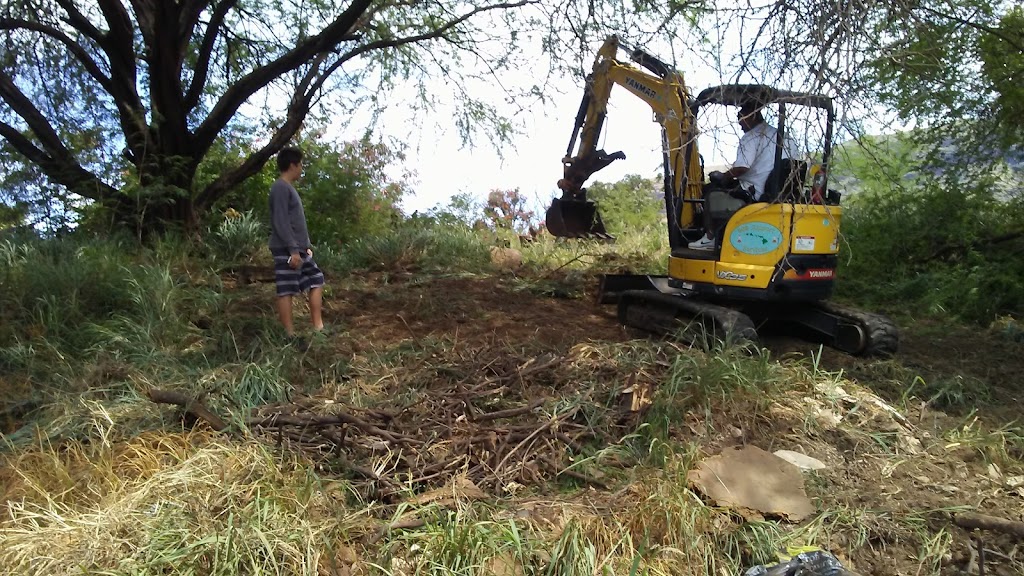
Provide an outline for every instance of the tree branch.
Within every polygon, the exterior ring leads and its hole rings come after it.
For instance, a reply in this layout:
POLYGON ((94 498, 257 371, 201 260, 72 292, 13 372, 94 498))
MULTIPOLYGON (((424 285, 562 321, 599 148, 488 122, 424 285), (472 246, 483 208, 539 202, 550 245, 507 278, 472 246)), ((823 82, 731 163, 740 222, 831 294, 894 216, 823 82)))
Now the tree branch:
MULTIPOLYGON (((120 0, 96 0, 109 26, 106 36, 113 42, 112 48, 121 51, 124 57, 133 58, 135 53, 133 43, 133 25, 131 17, 120 0)), ((108 55, 112 57, 116 55, 108 51, 108 55)))
MULTIPOLYGON (((203 123, 196 131, 196 144, 211 143, 242 102, 258 89, 266 85, 270 80, 298 67, 318 52, 330 50, 348 34, 351 28, 370 7, 371 1, 357 0, 340 16, 320 34, 301 44, 276 60, 251 72, 228 89, 203 123), (227 117, 220 118, 227 112, 227 117)), ((540 0, 520 0, 515 2, 500 3, 477 7, 430 32, 407 37, 371 42, 346 53, 331 65, 314 85, 312 92, 322 87, 327 78, 346 61, 372 50, 391 48, 441 37, 448 31, 483 12, 516 8, 536 3, 540 0)))
POLYGON ((88 37, 99 43, 103 43, 104 34, 97 29, 77 8, 72 0, 56 0, 59 5, 67 12, 68 16, 67 22, 76 29, 82 32, 88 37))
POLYGON ((154 18, 157 11, 157 5, 150 0, 130 0, 130 4, 138 22, 138 28, 143 38, 143 42, 147 47, 151 47, 153 42, 152 36, 157 26, 154 18))
POLYGON ((259 172, 268 160, 288 143, 301 126, 309 110, 309 94, 300 98, 294 99, 284 123, 275 132, 267 144, 252 154, 239 166, 223 174, 204 188, 196 197, 195 206, 200 209, 207 207, 233 188, 249 177, 259 172))
POLYGON ((0 18, 0 29, 7 30, 15 30, 22 29, 40 33, 56 40, 62 44, 72 53, 85 69, 103 88, 109 92, 113 90, 110 78, 104 74, 97 64, 81 45, 75 42, 60 30, 41 23, 12 18, 0 18))
POLYGON ((446 32, 483 12, 498 9, 509 9, 537 3, 539 0, 521 0, 516 2, 495 4, 476 8, 430 32, 412 36, 371 42, 348 52, 343 55, 329 68, 330 73, 334 71, 344 62, 364 53, 374 50, 397 47, 404 45, 443 37, 446 32))
MULTIPOLYGON (((146 125, 146 112, 138 93, 134 26, 132 19, 122 3, 118 0, 96 0, 107 23, 108 31, 96 39, 109 60, 111 86, 109 91, 119 112, 119 122, 124 133, 127 146, 133 157, 140 157, 147 146, 146 125)), ((59 0, 69 13, 73 8, 67 0, 59 0)), ((81 25, 72 23, 77 29, 81 29, 81 25)))
POLYGON ((82 168, 72 158, 70 162, 55 159, 36 146, 20 132, 8 124, 0 122, 0 135, 31 162, 39 166, 48 177, 55 182, 85 197, 96 200, 110 197, 116 194, 117 190, 98 179, 91 173, 82 168))
POLYGON ((1024 231, 1017 230, 990 237, 980 237, 968 242, 963 242, 947 244, 941 246, 935 250, 928 256, 917 264, 923 264, 938 260, 948 260, 956 256, 961 256, 968 251, 991 247, 1024 237, 1024 231))
POLYGON ((198 52, 198 56, 192 79, 185 97, 185 108, 190 111, 198 105, 207 80, 214 47, 221 28, 228 12, 237 4, 238 0, 225 0, 217 4, 211 17, 198 52))
POLYGON ((228 425, 225 421, 206 407, 200 400, 192 398, 178 391, 151 388, 147 392, 147 396, 152 402, 160 404, 171 404, 180 406, 189 414, 198 419, 205 421, 214 431, 222 431, 227 429, 228 425))
POLYGON ((207 0, 183 0, 178 24, 179 35, 190 38, 192 32, 198 24, 203 10, 211 3, 207 0))
POLYGON ((0 71, 0 97, 9 104, 12 110, 25 121, 29 128, 37 137, 45 150, 52 156, 71 156, 69 152, 56 132, 42 113, 16 85, 12 78, 5 71, 0 71))
POLYGON ((1024 522, 1016 521, 987 515, 971 513, 962 513, 954 515, 953 521, 956 525, 969 530, 979 529, 984 530, 992 530, 1024 538, 1024 522))
POLYGON ((331 49, 345 37, 363 14, 372 4, 374 0, 354 0, 348 8, 319 34, 298 45, 277 59, 252 71, 230 86, 216 103, 208 116, 195 131, 194 145, 199 149, 204 151, 211 146, 216 137, 233 116, 239 107, 253 94, 276 78, 299 67, 317 53, 331 49))

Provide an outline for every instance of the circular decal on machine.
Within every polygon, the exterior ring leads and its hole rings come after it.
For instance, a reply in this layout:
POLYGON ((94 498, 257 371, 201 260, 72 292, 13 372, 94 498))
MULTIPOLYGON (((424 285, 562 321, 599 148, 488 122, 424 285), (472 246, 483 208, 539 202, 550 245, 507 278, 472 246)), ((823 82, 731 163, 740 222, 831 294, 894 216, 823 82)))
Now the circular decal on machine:
POLYGON ((782 241, 782 233, 777 227, 761 222, 749 222, 736 227, 730 235, 729 240, 733 247, 738 251, 745 254, 756 255, 766 254, 775 250, 779 247, 782 241))

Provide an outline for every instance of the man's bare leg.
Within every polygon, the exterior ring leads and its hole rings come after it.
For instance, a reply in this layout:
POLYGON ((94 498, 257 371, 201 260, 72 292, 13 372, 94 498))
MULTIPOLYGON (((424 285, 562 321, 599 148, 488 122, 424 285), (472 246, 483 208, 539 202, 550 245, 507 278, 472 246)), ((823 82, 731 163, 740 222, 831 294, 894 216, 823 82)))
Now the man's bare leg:
POLYGON ((309 302, 310 314, 314 330, 319 331, 323 330, 324 326, 322 318, 322 298, 323 288, 321 287, 311 288, 309 292, 309 302))
POLYGON ((292 317, 292 295, 277 296, 275 303, 279 319, 283 326, 287 335, 292 338, 295 334, 292 317))

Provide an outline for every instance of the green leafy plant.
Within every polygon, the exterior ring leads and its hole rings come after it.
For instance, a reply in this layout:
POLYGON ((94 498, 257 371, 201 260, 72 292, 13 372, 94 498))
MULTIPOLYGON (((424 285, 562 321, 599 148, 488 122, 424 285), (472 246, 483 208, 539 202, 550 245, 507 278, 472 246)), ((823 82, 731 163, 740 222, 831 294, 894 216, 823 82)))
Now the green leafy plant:
POLYGON ((254 212, 250 210, 242 213, 232 210, 227 210, 224 215, 224 219, 211 231, 209 244, 214 250, 218 258, 230 261, 250 261, 258 250, 266 246, 269 229, 267 224, 256 216, 254 212))

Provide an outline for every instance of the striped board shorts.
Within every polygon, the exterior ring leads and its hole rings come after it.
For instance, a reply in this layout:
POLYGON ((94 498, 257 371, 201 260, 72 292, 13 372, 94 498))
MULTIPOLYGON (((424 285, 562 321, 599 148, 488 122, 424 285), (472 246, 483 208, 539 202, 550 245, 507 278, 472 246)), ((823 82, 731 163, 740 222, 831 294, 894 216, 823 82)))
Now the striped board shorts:
POLYGON ((302 263, 298 269, 291 268, 288 263, 290 255, 287 251, 271 250, 274 262, 276 289, 277 296, 286 296, 304 293, 313 288, 322 287, 325 282, 323 273, 311 256, 305 253, 300 253, 302 263))

